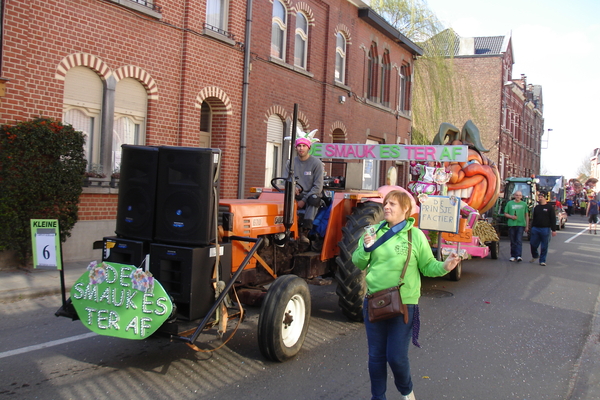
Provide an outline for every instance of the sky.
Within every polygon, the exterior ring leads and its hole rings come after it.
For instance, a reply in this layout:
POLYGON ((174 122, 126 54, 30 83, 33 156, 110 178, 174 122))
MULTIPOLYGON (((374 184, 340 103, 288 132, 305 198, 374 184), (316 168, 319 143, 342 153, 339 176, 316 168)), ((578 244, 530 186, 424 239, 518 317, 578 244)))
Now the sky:
POLYGON ((478 0, 427 0, 426 4, 446 27, 451 27, 462 37, 512 35, 512 42, 514 61, 512 78, 520 78, 521 74, 526 74, 528 84, 541 85, 544 107, 544 135, 542 139, 541 175, 563 175, 568 179, 576 177, 578 170, 594 149, 600 147, 600 134, 597 130, 600 123, 600 0, 573 0, 569 1, 549 0, 507 0, 490 2, 478 0))

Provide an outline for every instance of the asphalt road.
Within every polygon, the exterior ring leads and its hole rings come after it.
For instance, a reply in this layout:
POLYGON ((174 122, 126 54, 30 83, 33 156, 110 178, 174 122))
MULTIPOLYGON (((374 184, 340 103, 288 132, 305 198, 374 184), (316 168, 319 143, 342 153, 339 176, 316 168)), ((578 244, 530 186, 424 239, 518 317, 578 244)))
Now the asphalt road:
MULTIPOLYGON (((581 216, 574 216, 552 241, 547 267, 529 263, 529 242, 524 242, 524 263, 509 263, 508 241, 503 237, 499 260, 473 259, 464 262, 462 280, 454 282, 441 278, 423 280, 423 296, 421 300, 421 350, 411 346, 410 353, 416 397, 420 400, 461 399, 600 400, 600 330, 598 318, 600 285, 600 237, 580 232, 587 226, 581 216)), ((333 285, 311 286, 312 316, 309 332, 303 348, 296 358, 285 363, 274 363, 263 360, 256 343, 257 308, 249 308, 247 317, 232 340, 224 348, 212 353, 197 353, 181 343, 171 343, 162 338, 134 341, 95 335, 78 322, 53 316, 60 303, 58 295, 2 305, 0 331, 0 398, 27 399, 267 399, 370 399, 366 342, 363 324, 348 322, 338 309, 333 285)), ((202 348, 217 347, 221 341, 213 333, 201 335, 202 348)), ((389 378, 388 399, 399 399, 389 378)))

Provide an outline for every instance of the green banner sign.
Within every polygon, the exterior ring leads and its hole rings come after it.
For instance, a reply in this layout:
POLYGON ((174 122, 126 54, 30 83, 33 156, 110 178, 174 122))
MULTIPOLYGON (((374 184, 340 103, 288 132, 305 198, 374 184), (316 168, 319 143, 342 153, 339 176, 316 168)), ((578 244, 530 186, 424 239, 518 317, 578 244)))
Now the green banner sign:
POLYGON ((466 162, 468 158, 468 146, 464 145, 411 145, 389 144, 357 144, 335 143, 313 143, 310 149, 310 154, 318 158, 378 160, 386 160, 407 161, 411 160, 424 162, 428 161, 451 162, 466 162))
POLYGON ((129 339, 145 339, 154 333, 171 315, 173 306, 169 296, 159 282, 153 278, 150 273, 134 266, 109 262, 96 263, 92 262, 88 267, 88 271, 81 276, 71 288, 71 299, 80 319, 86 327, 98 334, 129 339))

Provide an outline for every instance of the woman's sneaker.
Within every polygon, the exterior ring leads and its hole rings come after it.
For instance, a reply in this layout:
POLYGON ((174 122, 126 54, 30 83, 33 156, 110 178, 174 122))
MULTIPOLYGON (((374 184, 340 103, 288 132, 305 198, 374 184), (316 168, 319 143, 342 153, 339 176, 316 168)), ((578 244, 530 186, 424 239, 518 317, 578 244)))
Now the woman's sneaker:
POLYGON ((410 394, 406 395, 401 395, 401 399, 404 400, 416 400, 414 395, 414 391, 413 390, 410 394))
POLYGON ((534 263, 537 262, 538 258, 532 258, 530 261, 530 263, 534 263))

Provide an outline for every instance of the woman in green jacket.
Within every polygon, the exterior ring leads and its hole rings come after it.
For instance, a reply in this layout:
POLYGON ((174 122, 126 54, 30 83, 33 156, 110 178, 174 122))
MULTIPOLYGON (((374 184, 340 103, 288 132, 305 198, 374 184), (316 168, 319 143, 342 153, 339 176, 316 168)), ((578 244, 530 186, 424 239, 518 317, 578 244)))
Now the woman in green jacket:
POLYGON ((368 342, 369 362, 369 372, 371 383, 372 400, 385 400, 388 362, 394 376, 395 384, 403 399, 414 400, 413 387, 408 356, 408 348, 412 335, 413 343, 417 344, 419 322, 418 311, 418 302, 421 284, 420 274, 431 277, 442 276, 454 269, 460 260, 459 255, 452 253, 444 262, 436 261, 425 235, 420 229, 414 226, 415 220, 410 217, 412 206, 410 195, 398 190, 388 192, 384 200, 384 220, 379 226, 375 237, 366 235, 360 240, 352 258, 353 263, 362 270, 366 269, 366 283, 369 294, 398 285, 408 252, 408 230, 412 231, 411 257, 400 290, 402 302, 408 305, 409 323, 405 325, 403 316, 393 318, 373 323, 369 322, 366 298, 364 305, 364 316, 368 342), (369 246, 391 229, 395 232, 390 238, 370 252, 369 246))

